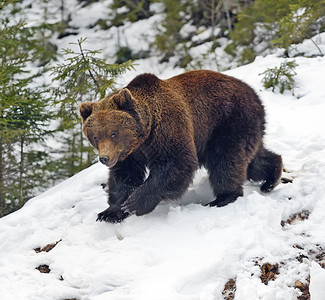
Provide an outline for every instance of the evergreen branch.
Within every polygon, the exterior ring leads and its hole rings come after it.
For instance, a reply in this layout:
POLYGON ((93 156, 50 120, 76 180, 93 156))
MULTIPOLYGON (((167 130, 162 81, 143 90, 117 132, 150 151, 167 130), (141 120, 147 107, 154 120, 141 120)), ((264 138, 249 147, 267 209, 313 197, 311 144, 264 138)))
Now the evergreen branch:
MULTIPOLYGON (((82 40, 81 38, 80 40, 78 40, 79 47, 81 55, 85 63, 89 64, 89 62, 86 58, 83 51, 82 45, 81 44, 87 39, 82 40)), ((94 76, 91 71, 91 69, 89 66, 88 72, 90 76, 94 82, 94 84, 95 84, 98 91, 100 90, 100 87, 98 82, 94 76)))

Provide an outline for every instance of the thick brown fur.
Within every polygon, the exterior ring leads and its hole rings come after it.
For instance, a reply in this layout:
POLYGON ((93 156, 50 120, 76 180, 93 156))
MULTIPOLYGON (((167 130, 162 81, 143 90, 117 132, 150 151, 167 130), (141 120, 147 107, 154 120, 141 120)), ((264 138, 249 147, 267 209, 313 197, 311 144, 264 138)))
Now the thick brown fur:
POLYGON ((100 161, 110 167, 109 188, 109 201, 110 207, 98 215, 99 221, 119 222, 131 214, 142 215, 151 212, 161 200, 178 198, 185 192, 192 180, 196 169, 202 165, 207 168, 211 184, 216 198, 209 206, 224 206, 243 194, 243 182, 247 179, 263 182, 261 189, 264 193, 271 191, 279 181, 282 169, 282 160, 280 156, 264 148, 262 139, 264 132, 264 108, 254 90, 240 80, 212 71, 201 70, 188 72, 163 81, 151 74, 140 74, 124 88, 96 103, 83 103, 80 107, 84 133, 94 147, 98 149, 100 161), (146 168, 151 171, 145 180, 146 168))

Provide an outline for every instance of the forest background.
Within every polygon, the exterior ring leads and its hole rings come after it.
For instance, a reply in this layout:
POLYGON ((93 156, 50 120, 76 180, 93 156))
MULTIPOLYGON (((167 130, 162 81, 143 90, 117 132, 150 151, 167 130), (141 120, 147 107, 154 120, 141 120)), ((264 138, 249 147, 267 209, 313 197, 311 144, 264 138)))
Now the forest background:
POLYGON ((99 31, 103 34, 112 30, 116 32, 113 49, 109 54, 101 49, 89 50, 84 46, 87 36, 76 38, 80 30, 71 20, 70 6, 73 1, 74 9, 83 9, 100 1, 92 0, 62 0, 58 1, 42 0, 5 0, 0 3, 0 217, 19 209, 31 198, 57 183, 77 173, 96 161, 96 154, 83 137, 77 108, 82 101, 97 101, 117 88, 118 77, 137 67, 137 61, 152 57, 157 57, 157 63, 184 70, 207 68, 221 71, 251 62, 259 55, 266 55, 281 47, 281 55, 289 60, 279 68, 268 68, 264 74, 264 86, 278 92, 290 91, 294 84, 295 56, 304 55, 294 46, 307 38, 312 41, 318 55, 323 56, 314 37, 325 30, 325 0, 287 0, 241 0, 180 0, 102 0, 109 12, 103 17, 92 16, 90 24, 86 25, 94 32, 99 31), (152 30, 153 36, 148 38, 146 48, 133 48, 127 41, 128 37, 123 34, 123 26, 156 17, 152 30), (36 6, 41 17, 37 22, 29 20, 36 6), (58 45, 65 39, 72 43, 70 48, 61 49, 58 45))

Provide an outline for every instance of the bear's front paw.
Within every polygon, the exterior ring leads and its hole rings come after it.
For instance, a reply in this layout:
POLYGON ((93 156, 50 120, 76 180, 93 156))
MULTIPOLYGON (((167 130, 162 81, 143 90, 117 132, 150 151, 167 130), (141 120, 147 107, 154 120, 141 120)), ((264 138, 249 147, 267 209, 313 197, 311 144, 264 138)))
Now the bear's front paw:
POLYGON ((123 203, 121 207, 122 211, 126 212, 124 213, 132 214, 136 214, 136 212, 138 208, 138 206, 135 199, 131 198, 128 199, 128 200, 123 203))
POLYGON ((129 216, 129 213, 126 212, 121 210, 121 208, 115 206, 111 206, 102 212, 98 214, 97 220, 95 221, 103 221, 111 223, 118 223, 122 221, 127 217, 129 216))
POLYGON ((146 203, 146 202, 137 198, 131 196, 127 201, 125 201, 121 207, 122 210, 127 213, 132 214, 139 216, 141 216, 150 212, 154 209, 154 207, 150 208, 147 204, 151 202, 146 203))
POLYGON ((145 214, 149 213, 154 210, 154 209, 158 204, 160 202, 160 198, 158 197, 145 197, 147 196, 140 197, 136 197, 132 195, 122 204, 121 209, 125 212, 129 214, 134 214, 138 216, 141 216, 145 214))

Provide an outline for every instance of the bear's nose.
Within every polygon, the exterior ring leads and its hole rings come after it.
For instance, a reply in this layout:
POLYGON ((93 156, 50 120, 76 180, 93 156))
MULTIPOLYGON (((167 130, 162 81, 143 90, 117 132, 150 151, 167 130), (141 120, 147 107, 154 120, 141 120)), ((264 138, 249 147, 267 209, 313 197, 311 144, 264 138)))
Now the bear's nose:
POLYGON ((99 159, 100 162, 105 165, 108 165, 109 159, 107 156, 101 156, 99 159))

